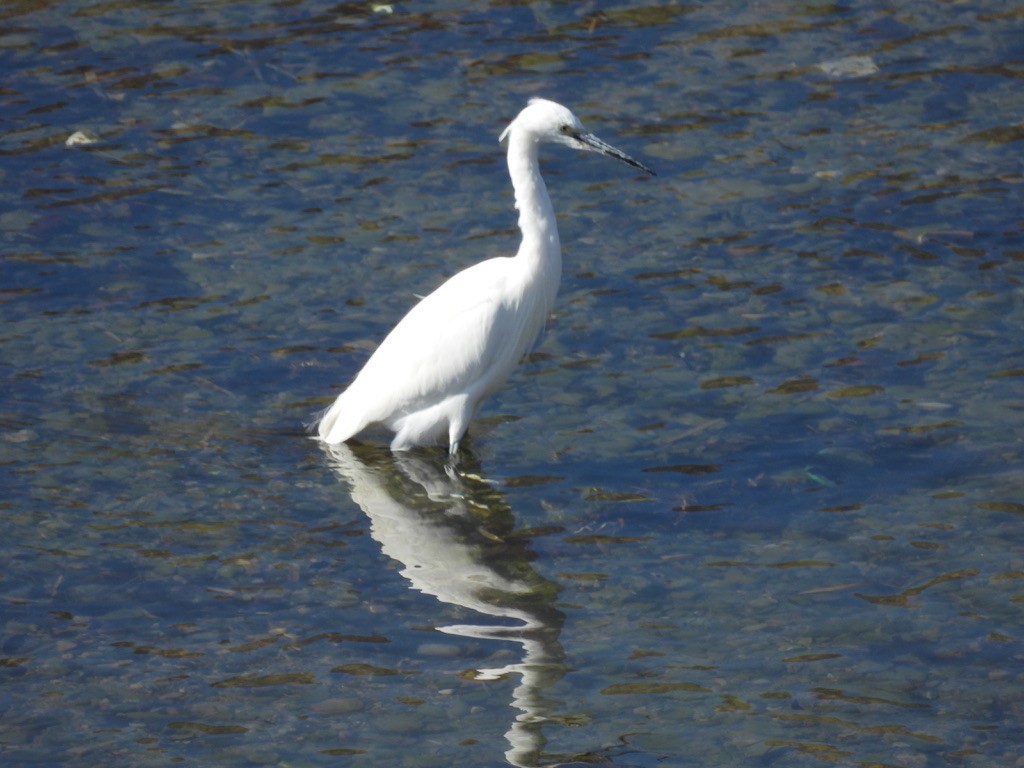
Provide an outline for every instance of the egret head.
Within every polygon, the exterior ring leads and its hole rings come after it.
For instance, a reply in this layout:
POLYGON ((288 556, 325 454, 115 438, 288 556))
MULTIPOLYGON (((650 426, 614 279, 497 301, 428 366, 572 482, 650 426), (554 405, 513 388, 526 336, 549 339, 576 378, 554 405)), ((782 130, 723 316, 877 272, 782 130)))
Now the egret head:
POLYGON ((655 176, 654 171, 638 161, 586 131, 579 119, 567 108, 555 102, 538 98, 531 98, 528 104, 502 133, 498 141, 503 141, 513 133, 521 133, 526 138, 535 142, 549 142, 562 144, 578 150, 593 151, 619 160, 655 176))

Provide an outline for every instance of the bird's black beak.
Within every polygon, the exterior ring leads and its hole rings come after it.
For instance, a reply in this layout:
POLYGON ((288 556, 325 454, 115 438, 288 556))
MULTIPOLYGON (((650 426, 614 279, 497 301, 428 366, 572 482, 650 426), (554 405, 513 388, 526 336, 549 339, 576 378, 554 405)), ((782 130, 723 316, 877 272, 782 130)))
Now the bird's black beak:
POLYGON ((618 149, 608 144, 591 133, 579 133, 573 137, 586 149, 598 152, 603 155, 615 158, 627 164, 652 175, 656 175, 655 171, 618 149))

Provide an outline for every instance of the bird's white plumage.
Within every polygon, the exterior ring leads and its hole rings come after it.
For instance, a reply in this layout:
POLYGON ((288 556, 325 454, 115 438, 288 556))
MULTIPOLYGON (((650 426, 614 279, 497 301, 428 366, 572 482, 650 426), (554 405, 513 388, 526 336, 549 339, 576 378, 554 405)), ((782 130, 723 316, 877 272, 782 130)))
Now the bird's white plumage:
POLYGON ((513 258, 487 260, 460 272, 414 306, 385 339, 357 377, 324 416, 319 425, 320 437, 329 443, 340 443, 376 421, 397 432, 392 449, 401 451, 416 445, 433 443, 453 429, 461 438, 479 403, 502 384, 540 330, 516 309, 522 305, 525 286, 519 286, 513 258), (491 342, 500 328, 503 345, 491 342))
POLYGON ((344 441, 377 422, 396 432, 390 448, 400 451, 446 439, 452 455, 483 400, 500 387, 535 340, 553 306, 561 271, 561 252, 554 212, 538 167, 538 145, 543 142, 553 142, 610 155, 651 173, 649 169, 584 131, 580 122, 565 106, 534 98, 500 136, 508 139, 508 162, 523 238, 516 256, 489 259, 460 271, 415 305, 387 336, 352 383, 322 415, 317 426, 319 438, 333 445, 344 441))

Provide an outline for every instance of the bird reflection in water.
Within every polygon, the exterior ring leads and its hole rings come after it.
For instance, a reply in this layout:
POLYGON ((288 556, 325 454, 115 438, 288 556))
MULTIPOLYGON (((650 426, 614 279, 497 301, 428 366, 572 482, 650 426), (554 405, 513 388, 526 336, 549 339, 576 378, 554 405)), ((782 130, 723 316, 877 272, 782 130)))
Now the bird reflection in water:
POLYGON ((323 445, 332 467, 349 486, 352 499, 370 518, 370 532, 386 555, 402 564, 400 573, 418 590, 447 603, 468 608, 502 622, 440 626, 437 631, 480 640, 514 642, 522 647, 522 660, 499 668, 473 670, 475 680, 493 680, 515 674, 521 677, 512 694, 512 706, 519 710, 505 735, 509 745, 505 757, 512 766, 539 766, 545 741, 541 726, 554 716, 554 705, 543 697, 543 691, 565 675, 564 652, 558 640, 564 617, 554 606, 558 588, 530 566, 533 556, 525 542, 512 537, 515 519, 502 494, 469 470, 473 463, 470 456, 465 457, 459 473, 438 454, 411 452, 394 453, 369 446, 323 445))

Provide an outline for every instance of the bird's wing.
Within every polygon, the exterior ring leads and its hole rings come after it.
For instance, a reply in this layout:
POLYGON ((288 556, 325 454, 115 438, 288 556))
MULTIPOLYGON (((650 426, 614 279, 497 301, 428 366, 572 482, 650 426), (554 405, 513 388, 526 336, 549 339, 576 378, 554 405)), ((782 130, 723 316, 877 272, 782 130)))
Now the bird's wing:
POLYGON ((386 421, 392 416, 412 412, 469 388, 497 365, 514 366, 521 354, 519 339, 520 329, 513 327, 515 292, 509 283, 508 258, 498 258, 479 263, 455 275, 413 307, 384 340, 351 385, 333 406, 352 414, 359 414, 360 428, 372 422, 386 421))

